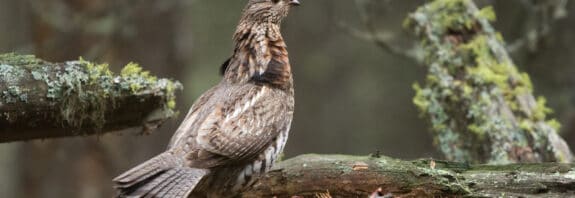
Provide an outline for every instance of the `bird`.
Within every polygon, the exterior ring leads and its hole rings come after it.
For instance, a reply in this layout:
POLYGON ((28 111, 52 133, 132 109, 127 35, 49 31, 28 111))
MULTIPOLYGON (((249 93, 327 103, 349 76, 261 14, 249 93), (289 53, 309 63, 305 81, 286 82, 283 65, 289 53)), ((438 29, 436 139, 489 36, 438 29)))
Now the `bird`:
POLYGON ((294 83, 286 45, 280 31, 281 23, 292 8, 300 4, 299 0, 249 0, 243 10, 239 23, 233 36, 234 48, 232 55, 221 66, 222 81, 202 94, 194 103, 171 139, 165 151, 127 171, 113 179, 114 187, 118 192, 118 197, 164 197, 169 198, 192 197, 236 197, 249 188, 265 173, 269 171, 283 151, 291 125, 294 111, 294 83))

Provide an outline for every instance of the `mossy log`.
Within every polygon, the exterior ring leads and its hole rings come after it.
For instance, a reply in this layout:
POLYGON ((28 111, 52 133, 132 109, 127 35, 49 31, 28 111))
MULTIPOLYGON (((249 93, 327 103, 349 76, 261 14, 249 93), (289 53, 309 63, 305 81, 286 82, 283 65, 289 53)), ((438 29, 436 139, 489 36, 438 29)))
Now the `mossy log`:
POLYGON ((559 123, 547 117, 551 111, 545 104, 545 98, 534 99, 531 81, 528 75, 519 71, 507 53, 501 35, 490 25, 490 21, 495 20, 495 15, 491 7, 479 10, 471 0, 436 0, 418 8, 415 12, 410 14, 404 25, 417 36, 425 52, 425 64, 429 72, 423 86, 415 84, 416 95, 414 102, 429 120, 435 133, 435 142, 441 152, 450 160, 478 163, 503 164, 522 162, 571 162, 573 159, 571 151, 565 142, 558 134, 559 123))
POLYGON ((440 197, 569 197, 575 196, 575 164, 550 163, 503 165, 472 165, 461 163, 427 160, 404 161, 385 157, 381 157, 330 155, 315 155, 311 154, 297 157, 279 163, 249 191, 243 194, 243 197, 359 197, 365 197, 379 190, 379 197, 440 197))
POLYGON ((175 115, 175 91, 182 88, 180 84, 166 79, 157 79, 141 69, 137 64, 129 63, 122 71, 120 75, 113 75, 106 64, 96 64, 82 60, 72 61, 61 63, 52 63, 41 60, 29 55, 3 54, 0 58, 0 143, 6 142, 59 137, 98 134, 132 128, 152 129, 175 115))

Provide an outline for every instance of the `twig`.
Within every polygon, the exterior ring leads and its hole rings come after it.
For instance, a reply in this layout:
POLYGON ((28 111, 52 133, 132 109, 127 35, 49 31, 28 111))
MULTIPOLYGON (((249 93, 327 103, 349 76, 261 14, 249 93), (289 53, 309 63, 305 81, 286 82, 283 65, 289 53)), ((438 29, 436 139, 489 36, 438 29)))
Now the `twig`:
POLYGON ((355 0, 355 7, 360 17, 361 24, 367 31, 362 31, 358 29, 344 23, 338 24, 341 28, 345 30, 353 36, 360 39, 372 42, 386 53, 390 53, 391 54, 402 58, 420 63, 422 59, 420 50, 416 47, 409 49, 403 49, 400 47, 394 45, 389 42, 397 36, 387 32, 382 32, 378 30, 373 22, 366 9, 366 0, 355 0))

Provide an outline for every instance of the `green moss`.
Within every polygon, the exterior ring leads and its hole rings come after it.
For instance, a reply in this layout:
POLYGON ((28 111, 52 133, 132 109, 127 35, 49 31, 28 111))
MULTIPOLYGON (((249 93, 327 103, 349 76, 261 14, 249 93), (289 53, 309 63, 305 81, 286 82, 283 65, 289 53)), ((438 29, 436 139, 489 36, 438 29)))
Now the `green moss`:
POLYGON ((551 119, 547 121, 547 124, 557 131, 557 132, 560 131, 561 127, 562 126, 560 122, 559 122, 555 119, 551 119))
POLYGON ((120 75, 125 82, 121 84, 123 88, 131 90, 132 93, 136 94, 140 91, 147 87, 156 85, 161 84, 166 91, 165 100, 165 107, 168 112, 172 112, 176 108, 175 91, 182 88, 181 83, 175 83, 171 81, 165 80, 158 80, 157 77, 150 75, 150 72, 144 70, 137 64, 132 62, 128 64, 121 70, 120 75))
POLYGON ((492 83, 502 88, 507 88, 508 86, 507 82, 508 76, 507 76, 502 73, 498 73, 489 67, 487 66, 478 66, 476 67, 469 67, 467 70, 468 74, 475 84, 487 84, 492 83))
POLYGON ((33 55, 23 55, 12 53, 8 53, 4 54, 0 54, 0 63, 15 66, 34 65, 36 65, 42 63, 43 61, 37 58, 33 55))
MULTIPOLYGON (((517 111, 521 110, 516 98, 521 96, 524 94, 531 94, 533 91, 532 83, 528 74, 519 72, 514 65, 508 65, 508 63, 500 63, 492 54, 488 45, 487 36, 485 35, 479 35, 470 42, 462 46, 462 49, 471 52, 470 56, 474 57, 477 65, 473 67, 467 67, 467 71, 473 81, 485 86, 493 85, 502 92, 505 97, 506 103, 512 110, 517 111)), ((531 116, 524 118, 521 128, 530 131, 534 129, 525 123, 530 122, 544 120, 548 114, 552 113, 552 110, 547 107, 546 106, 544 97, 539 97, 537 101, 537 106, 532 111, 531 116)), ((548 122, 554 124, 556 122, 548 122)))
MULTIPOLYGON (((121 76, 125 78, 130 77, 135 75, 139 75, 141 74, 143 70, 138 64, 131 62, 130 61, 121 71, 121 76)), ((147 75, 149 75, 148 73, 147 75)))
POLYGON ((538 121, 546 120, 545 119, 547 114, 553 113, 553 110, 549 108, 546 105, 547 100, 542 96, 537 98, 537 104, 535 108, 533 110, 533 118, 538 121))
POLYGON ((465 4, 469 3, 468 0, 442 0, 440 1, 434 1, 425 5, 419 8, 411 17, 404 21, 403 26, 407 28, 408 27, 416 27, 416 24, 428 24, 434 26, 429 28, 436 33, 441 34, 449 30, 458 30, 471 29, 475 22, 474 16, 464 15, 460 15, 459 13, 465 12, 465 4))
POLYGON ((109 69, 109 65, 107 64, 98 64, 86 61, 81 57, 80 56, 79 63, 81 64, 85 67, 89 77, 89 84, 97 84, 103 78, 112 77, 113 75, 112 71, 109 69))
POLYGON ((449 28, 458 29, 470 29, 473 24, 473 20, 467 16, 457 15, 453 13, 459 13, 464 12, 466 0, 445 0, 441 1, 435 1, 429 4, 426 7, 430 13, 437 13, 431 21, 433 21, 441 27, 441 29, 446 30, 449 28))
POLYGON ((144 71, 138 64, 130 62, 129 64, 128 64, 122 69, 121 74, 122 78, 128 81, 129 82, 129 86, 133 93, 136 93, 146 86, 154 83, 157 82, 157 78, 155 76, 151 76, 149 72, 148 71, 144 71))
POLYGON ((166 100, 167 108, 172 110, 176 108, 175 92, 178 88, 179 85, 181 88, 181 85, 175 84, 173 82, 169 81, 167 82, 166 91, 168 94, 167 93, 166 100))
POLYGON ((472 97, 473 91, 473 87, 471 86, 467 83, 466 83, 462 85, 462 93, 464 98, 468 98, 472 97))
POLYGON ((181 84, 164 79, 159 80, 148 72, 143 70, 136 63, 130 63, 124 68, 119 76, 114 75, 107 64, 99 64, 87 61, 81 58, 76 61, 71 61, 57 64, 46 62, 29 55, 3 54, 0 58, 0 80, 5 86, 0 85, 0 103, 28 102, 28 92, 46 91, 45 100, 59 109, 62 125, 75 128, 88 127, 97 130, 103 127, 106 118, 105 114, 115 107, 115 99, 129 97, 144 94, 156 93, 154 97, 162 96, 163 104, 162 119, 175 115, 175 91, 181 88, 181 84), (44 82, 46 86, 40 86, 31 90, 20 87, 20 80, 28 82, 34 80, 44 82))
POLYGON ((496 57, 492 54, 488 45, 488 39, 487 35, 478 35, 468 43, 461 46, 461 50, 465 53, 474 58, 476 65, 467 67, 467 72, 470 78, 474 83, 482 86, 491 87, 500 91, 505 97, 507 105, 513 110, 519 110, 519 105, 515 99, 518 95, 532 92, 532 85, 528 75, 524 73, 519 73, 514 65, 508 65, 508 63, 502 63, 498 62, 496 57), (511 81, 515 81, 512 86, 511 81))
POLYGON ((468 130, 471 132, 475 133, 477 137, 479 137, 480 140, 484 139, 486 134, 486 130, 481 127, 475 123, 473 123, 468 125, 468 130))
POLYGON ((521 73, 521 77, 520 81, 522 84, 522 88, 524 88, 523 92, 519 92, 522 93, 531 93, 533 90, 533 86, 530 77, 527 73, 521 73))
POLYGON ((479 19, 484 19, 491 22, 495 21, 497 18, 492 6, 488 6, 483 8, 478 12, 476 17, 481 18, 479 19))
POLYGON ((530 121, 526 119, 525 119, 521 121, 520 124, 520 128, 526 131, 530 131, 533 130, 533 123, 530 121))
MULTIPOLYGON (((478 160, 479 162, 504 163, 510 162, 511 158, 505 148, 519 148, 530 147, 527 134, 537 134, 539 129, 534 124, 538 121, 544 121, 551 111, 546 107, 544 100, 538 99, 537 105, 532 109, 525 109, 525 104, 520 102, 533 93, 533 88, 529 75, 520 72, 499 48, 504 38, 492 29, 486 21, 497 20, 492 7, 487 7, 476 12, 469 8, 470 0, 435 0, 421 7, 404 22, 404 26, 411 28, 421 37, 421 43, 425 53, 425 62, 429 71, 424 85, 414 84, 415 95, 413 102, 419 110, 429 118, 435 137, 435 143, 448 158, 454 160, 478 160), (514 120, 510 121, 505 106, 510 108, 514 120), (513 122, 519 122, 519 127, 513 122)), ((547 122, 550 126, 559 124, 552 120, 547 122)))
MULTIPOLYGON (((442 161, 434 161, 435 165, 435 168, 430 168, 430 160, 417 160, 410 162, 417 167, 412 167, 408 166, 401 162, 397 162, 394 166, 399 166, 403 167, 407 166, 403 171, 410 171, 419 176, 424 176, 433 178, 433 181, 445 187, 445 191, 453 192, 453 193, 461 195, 465 195, 471 193, 470 189, 466 186, 462 185, 462 182, 458 181, 462 179, 457 172, 459 171, 463 172, 470 168, 466 163, 446 163, 442 161)), ((417 186, 417 183, 413 183, 413 187, 417 186)), ((412 180, 407 182, 412 183, 412 180)))
POLYGON ((98 64, 86 61, 81 58, 76 62, 71 62, 66 71, 62 75, 59 79, 64 79, 66 85, 76 85, 80 86, 84 85, 100 87, 96 89, 81 90, 82 87, 68 86, 64 93, 65 99, 65 104, 62 110, 64 119, 75 126, 82 126, 83 120, 89 120, 100 128, 105 122, 105 112, 110 108, 115 108, 114 97, 125 94, 141 94, 140 92, 146 90, 155 90, 159 89, 165 91, 165 112, 170 115, 173 114, 176 106, 175 101, 175 91, 182 86, 178 83, 174 83, 168 80, 159 80, 148 72, 143 70, 137 63, 128 63, 121 71, 119 76, 115 76, 107 64, 98 64), (109 100, 113 104, 108 104, 109 100))
POLYGON ((413 102, 418 108, 421 112, 427 112, 427 110, 429 106, 429 102, 425 95, 423 90, 419 84, 418 83, 414 83, 412 86, 416 94, 413 100, 413 102))
POLYGON ((495 34, 495 38, 498 39, 496 40, 502 43, 506 42, 504 40, 504 39, 503 35, 499 32, 496 32, 495 34))

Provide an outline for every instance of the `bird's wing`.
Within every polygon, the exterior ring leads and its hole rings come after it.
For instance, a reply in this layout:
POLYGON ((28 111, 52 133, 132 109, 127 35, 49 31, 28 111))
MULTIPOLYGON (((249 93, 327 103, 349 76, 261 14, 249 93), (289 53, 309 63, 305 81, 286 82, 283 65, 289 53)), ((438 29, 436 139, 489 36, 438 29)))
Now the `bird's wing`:
POLYGON ((186 116, 175 133, 174 133, 168 146, 168 149, 178 148, 177 149, 189 150, 191 148, 180 148, 183 147, 191 147, 190 143, 194 142, 189 140, 196 135, 194 127, 200 124, 203 119, 203 112, 210 101, 210 99, 215 93, 218 87, 214 87, 209 90, 203 93, 194 103, 186 116))
POLYGON ((196 142, 202 149, 189 153, 188 159, 193 166, 206 167, 211 167, 221 165, 230 160, 237 161, 248 160, 256 156, 269 146, 281 131, 288 130, 293 110, 288 103, 289 98, 285 93, 266 86, 245 85, 245 86, 227 90, 231 90, 227 95, 225 100, 217 104, 199 127, 196 142))

